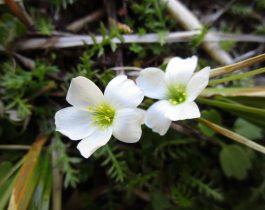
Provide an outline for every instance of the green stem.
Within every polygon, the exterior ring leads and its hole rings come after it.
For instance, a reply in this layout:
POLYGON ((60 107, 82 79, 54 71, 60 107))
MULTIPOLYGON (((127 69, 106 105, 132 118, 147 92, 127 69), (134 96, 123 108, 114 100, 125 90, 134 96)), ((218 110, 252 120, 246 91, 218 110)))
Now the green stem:
POLYGON ((256 56, 239 62, 237 63, 226 66, 221 67, 217 68, 211 70, 210 75, 210 77, 214 77, 229 73, 239 70, 240 70, 244 68, 252 65, 258 62, 264 61, 265 59, 265 54, 261 54, 261 55, 256 56))
POLYGON ((240 79, 253 76, 259 74, 260 74, 265 72, 265 68, 261 68, 259 69, 253 70, 248 72, 236 75, 234 75, 220 79, 213 80, 209 81, 209 85, 214 85, 226 82, 240 79))
POLYGON ((251 107, 243 105, 235 104, 228 103, 219 101, 212 99, 197 98, 197 101, 200 103, 214 106, 230 110, 241 111, 251 113, 253 113, 265 116, 265 111, 264 109, 256 108, 251 107))

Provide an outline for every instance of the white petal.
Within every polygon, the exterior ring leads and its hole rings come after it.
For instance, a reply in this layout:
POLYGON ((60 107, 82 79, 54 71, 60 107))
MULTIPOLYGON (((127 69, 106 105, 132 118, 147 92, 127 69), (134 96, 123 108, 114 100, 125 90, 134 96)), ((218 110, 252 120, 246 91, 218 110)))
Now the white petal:
POLYGON ((188 84, 186 89, 188 96, 188 101, 192 101, 196 99, 197 97, 208 84, 210 71, 210 67, 205 67, 205 68, 194 74, 190 80, 188 84))
POLYGON ((122 108, 133 108, 139 105, 142 101, 144 97, 144 95, 140 88, 136 86, 136 84, 131 80, 126 78, 128 77, 124 75, 119 75, 110 81, 105 90, 104 95, 108 100, 114 107, 119 109, 122 108))
POLYGON ((167 110, 165 115, 170 119, 173 121, 189 119, 197 118, 200 117, 200 112, 197 105, 193 102, 186 102, 181 104, 175 105, 170 104, 170 105, 167 110))
POLYGON ((155 132, 159 133, 161 135, 165 135, 165 134, 168 130, 171 123, 171 119, 170 121, 165 115, 165 111, 168 107, 168 102, 164 100, 154 103, 147 111, 145 120, 145 124, 155 132))
POLYGON ((70 104, 74 106, 85 110, 88 106, 95 105, 101 103, 104 99, 103 95, 99 88, 90 80, 84 77, 78 76, 80 77, 73 78, 70 85, 67 95, 66 99, 70 104))
POLYGON ((199 59, 195 56, 192 56, 192 57, 184 59, 177 57, 172 58, 169 62, 166 68, 166 70, 165 77, 168 84, 172 84, 185 85, 187 84, 196 68, 198 60, 199 59))
POLYGON ((96 130, 89 136, 80 141, 78 145, 77 144, 77 148, 80 152, 83 157, 87 158, 91 156, 97 149, 105 145, 110 140, 112 133, 112 127, 108 127, 110 128, 103 129, 103 130, 99 128, 96 130))
POLYGON ((95 130, 95 127, 90 125, 92 122, 88 112, 80 110, 74 107, 67 107, 56 112, 55 116, 55 120, 56 130, 60 132, 68 137, 73 140, 79 140, 88 136, 95 130))
POLYGON ((145 114, 144 110, 127 108, 128 109, 122 109, 118 111, 117 111, 114 122, 113 127, 113 133, 114 137, 121 141, 128 143, 134 143, 138 141, 140 139, 142 132, 141 128, 141 124, 143 124, 145 114))
POLYGON ((166 95, 166 91, 165 74, 163 71, 157 68, 147 68, 141 71, 139 76, 136 80, 136 84, 143 90, 145 96, 155 99, 164 99, 166 95))

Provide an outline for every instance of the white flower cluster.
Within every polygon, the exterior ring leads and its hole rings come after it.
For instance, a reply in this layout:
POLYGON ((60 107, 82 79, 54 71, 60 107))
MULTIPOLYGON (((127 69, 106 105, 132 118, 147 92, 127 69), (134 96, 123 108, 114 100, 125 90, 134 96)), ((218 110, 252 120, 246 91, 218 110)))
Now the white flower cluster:
POLYGON ((80 76, 73 79, 71 83, 67 94, 66 99, 71 106, 58 111, 55 115, 56 130, 67 136, 72 140, 81 140, 77 146, 82 156, 86 158, 90 157, 96 150, 107 143, 110 139, 112 135, 117 139, 123 142, 132 143, 138 142, 142 134, 141 125, 144 123, 155 132, 163 135, 167 132, 172 121, 196 118, 200 117, 200 111, 194 100, 208 84, 209 78, 210 68, 207 67, 194 74, 198 60, 196 56, 190 58, 182 59, 176 56, 170 60, 166 68, 165 72, 157 68, 147 68, 141 71, 139 76, 136 80, 136 84, 126 76, 122 75, 116 77, 110 81, 105 90, 104 95, 100 90, 91 80, 80 76), (142 110, 136 107, 141 104, 144 96, 154 99, 159 99, 146 111, 142 110))

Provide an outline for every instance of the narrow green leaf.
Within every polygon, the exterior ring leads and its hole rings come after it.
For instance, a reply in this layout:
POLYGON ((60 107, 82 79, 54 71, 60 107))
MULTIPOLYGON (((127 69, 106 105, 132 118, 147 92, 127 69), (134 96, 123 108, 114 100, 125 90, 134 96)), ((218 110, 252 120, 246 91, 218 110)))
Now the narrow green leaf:
POLYGON ((234 75, 220 79, 212 80, 209 81, 209 85, 216 85, 218 84, 227 82, 241 79, 253 76, 259 74, 261 74, 265 72, 265 68, 259 68, 261 69, 257 69, 255 70, 249 71, 245 73, 234 75))
POLYGON ((250 106, 258 108, 262 108, 265 109, 265 98, 261 97, 251 97, 251 101, 249 97, 246 97, 240 96, 238 97, 225 97, 231 101, 233 101, 237 103, 239 103, 243 105, 250 106))
POLYGON ((16 176, 12 176, 14 177, 10 177, 3 185, 2 187, 1 185, 0 192, 0 210, 5 210, 7 205, 12 192, 12 191, 15 181, 16 176))
MULTIPOLYGON (((0 164, 0 180, 2 180, 8 173, 12 168, 12 163, 8 162, 9 161, 5 161, 1 163, 0 164)), ((1 183, 0 185, 1 187, 1 183)))
POLYGON ((265 117, 265 109, 256 108, 243 105, 231 103, 223 102, 218 100, 212 99, 211 100, 202 98, 199 98, 197 99, 199 103, 210 105, 222 108, 228 110, 241 111, 243 112, 257 114, 262 116, 265 117))
MULTIPOLYGON (((23 162, 23 157, 17 164, 4 173, 5 171, 5 169, 1 169, 0 178, 0 189, 3 183, 4 184, 15 172, 22 164, 23 162)), ((6 168, 6 170, 8 169, 6 167, 8 166, 4 167, 6 168)))
POLYGON ((264 61, 265 59, 265 54, 261 54, 261 55, 256 56, 239 62, 234 64, 229 65, 217 68, 211 70, 210 75, 210 77, 214 77, 219 76, 224 74, 233 72, 239 70, 240 70, 244 68, 252 65, 258 62, 264 61))

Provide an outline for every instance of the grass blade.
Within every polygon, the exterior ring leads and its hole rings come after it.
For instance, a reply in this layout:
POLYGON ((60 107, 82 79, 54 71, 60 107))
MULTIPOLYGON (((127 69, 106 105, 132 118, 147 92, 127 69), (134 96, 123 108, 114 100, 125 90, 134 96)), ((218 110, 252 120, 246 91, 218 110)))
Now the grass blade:
POLYGON ((216 85, 218 84, 227 82, 241 79, 253 76, 259 74, 261 74, 265 72, 265 68, 259 68, 261 69, 257 69, 255 70, 249 71, 245 73, 234 75, 220 79, 212 80, 209 81, 209 85, 216 85))
POLYGON ((202 98, 199 98, 197 99, 199 103, 205 104, 217 107, 228 110, 240 111, 248 113, 257 114, 261 116, 265 117, 265 109, 263 109, 247 106, 239 104, 230 103, 212 99, 211 100, 202 98))
POLYGON ((265 147, 262 146, 256 143, 251 140, 244 137, 236 133, 229 130, 214 123, 202 118, 199 118, 198 121, 204 124, 215 131, 216 132, 228 138, 233 140, 246 146, 262 153, 265 154, 265 147))
POLYGON ((210 97, 215 95, 228 96, 238 96, 257 97, 265 97, 265 86, 256 86, 258 87, 242 88, 207 88, 199 95, 201 96, 210 97))
POLYGON ((264 61, 265 59, 265 54, 261 54, 261 55, 256 56, 245 60, 237 63, 221 67, 217 68, 211 70, 210 75, 210 77, 214 77, 229 73, 233 72, 252 65, 258 62, 264 61))
POLYGON ((11 197, 9 205, 8 210, 26 210, 28 207, 30 201, 37 182, 38 176, 39 175, 37 170, 39 156, 42 148, 47 139, 47 136, 39 136, 36 141, 32 146, 30 150, 26 155, 24 159, 24 162, 18 173, 18 175, 15 181, 14 187, 12 191, 11 197))

